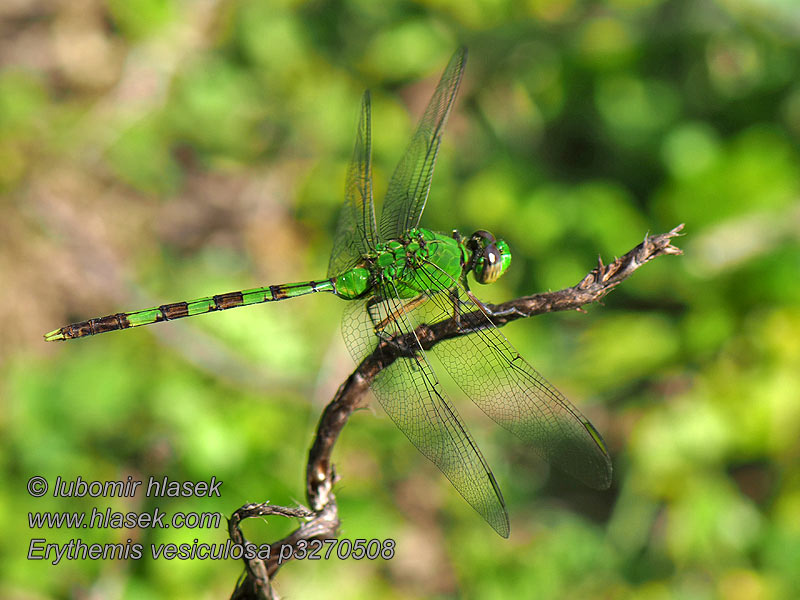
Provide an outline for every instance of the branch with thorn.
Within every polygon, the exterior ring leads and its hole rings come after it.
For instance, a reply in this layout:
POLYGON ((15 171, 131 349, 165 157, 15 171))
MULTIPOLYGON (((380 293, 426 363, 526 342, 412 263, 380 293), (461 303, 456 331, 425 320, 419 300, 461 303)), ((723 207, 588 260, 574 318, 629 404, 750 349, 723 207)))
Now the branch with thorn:
MULTIPOLYGON (((309 455, 306 474, 306 494, 309 507, 286 508, 265 503, 245 505, 238 509, 229 520, 229 535, 234 544, 248 543, 240 529, 240 522, 248 518, 274 515, 302 519, 301 525, 290 535, 270 545, 270 559, 245 558, 245 572, 238 582, 231 598, 235 600, 275 600, 276 596, 270 582, 284 562, 279 557, 295 554, 281 549, 295 550, 311 541, 334 538, 338 534, 339 520, 333 486, 338 480, 331 458, 335 443, 352 413, 365 405, 370 383, 378 373, 404 354, 402 342, 384 340, 355 370, 339 388, 332 400, 323 411, 309 455)), ((583 306, 598 301, 643 265, 661 255, 679 255, 683 252, 670 241, 679 235, 685 225, 681 224, 667 233, 645 237, 644 241, 621 257, 606 266, 598 257, 598 265, 575 286, 561 290, 522 297, 497 305, 487 304, 493 325, 501 327, 514 320, 551 312, 573 310, 583 311, 583 306)), ((443 340, 471 333, 470 322, 480 323, 477 313, 460 314, 460 322, 450 319, 428 325, 420 325, 414 333, 425 351, 443 340)))

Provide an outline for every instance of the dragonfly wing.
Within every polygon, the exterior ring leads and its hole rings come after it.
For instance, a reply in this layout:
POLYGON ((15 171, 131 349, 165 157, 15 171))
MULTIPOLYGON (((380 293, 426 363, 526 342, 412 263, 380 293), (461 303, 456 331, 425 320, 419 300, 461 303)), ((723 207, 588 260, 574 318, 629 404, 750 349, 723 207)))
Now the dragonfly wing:
POLYGON ((459 282, 453 281, 453 288, 431 295, 431 301, 417 309, 427 311, 416 318, 433 323, 453 318, 456 302, 460 314, 462 327, 472 332, 436 343, 432 351, 465 394, 493 420, 533 447, 548 462, 594 488, 605 489, 611 484, 612 465, 604 442, 600 434, 579 410, 525 360, 483 312, 459 282))
MULTIPOLYGON (((510 528, 502 494, 489 466, 449 400, 442 389, 423 351, 418 344, 415 358, 399 358, 381 370, 372 381, 371 388, 388 415, 415 446, 442 471, 465 500, 503 537, 508 537, 510 528)), ((346 345, 356 361, 360 361, 377 346, 376 323, 381 324, 380 335, 385 338, 414 331, 403 301, 391 299, 367 306, 368 301, 352 302, 346 310, 343 327, 346 345)))
POLYGON ((466 48, 461 48, 454 53, 440 80, 411 141, 393 174, 388 186, 383 205, 380 224, 380 239, 384 241, 400 237, 408 230, 417 226, 428 196, 435 163, 444 127, 454 101, 461 79, 466 59, 466 48))
POLYGON ((355 147, 346 178, 345 202, 339 218, 328 270, 328 277, 334 277, 358 264, 365 253, 374 247, 376 240, 376 228, 373 201, 371 156, 371 105, 370 94, 368 90, 363 95, 355 147))

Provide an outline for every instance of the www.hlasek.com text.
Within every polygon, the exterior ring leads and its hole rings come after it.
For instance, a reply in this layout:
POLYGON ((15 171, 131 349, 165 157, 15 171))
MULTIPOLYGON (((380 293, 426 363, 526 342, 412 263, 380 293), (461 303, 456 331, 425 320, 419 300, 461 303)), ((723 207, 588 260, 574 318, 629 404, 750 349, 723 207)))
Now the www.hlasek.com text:
POLYGON ((75 529, 166 529, 170 528, 189 529, 218 529, 224 516, 217 512, 185 512, 177 511, 170 515, 157 507, 148 512, 126 512, 114 511, 109 507, 102 509, 94 507, 90 513, 45 511, 28 513, 29 529, 60 529, 64 528, 75 529))

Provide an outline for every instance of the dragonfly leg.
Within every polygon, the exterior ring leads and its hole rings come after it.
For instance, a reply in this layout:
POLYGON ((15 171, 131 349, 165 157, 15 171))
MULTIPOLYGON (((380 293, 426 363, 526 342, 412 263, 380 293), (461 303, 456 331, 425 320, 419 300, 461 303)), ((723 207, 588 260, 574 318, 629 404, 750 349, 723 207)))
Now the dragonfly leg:
POLYGON ((376 321, 379 317, 379 315, 375 309, 384 299, 377 296, 369 299, 365 307, 368 315, 372 324, 375 335, 382 339, 386 339, 386 334, 378 328, 380 321, 376 321))
POLYGON ((458 289, 454 286, 450 291, 450 295, 453 306, 453 319, 458 329, 462 328, 461 327, 461 317, 460 303, 458 289))
POLYGON ((379 322, 375 323, 372 312, 370 312, 370 316, 373 321, 377 336, 380 335, 389 323, 396 322, 401 313, 408 313, 421 304, 427 298, 423 293, 406 304, 401 306, 393 311, 379 322))
POLYGON ((507 309, 496 311, 491 310, 486 306, 484 304, 484 308, 488 311, 489 316, 496 317, 505 317, 509 316, 514 315, 521 317, 527 317, 530 315, 522 311, 515 307, 505 308, 507 309))
POLYGON ((396 308, 389 314, 378 321, 380 314, 375 309, 384 299, 377 297, 370 299, 366 305, 366 309, 373 326, 374 333, 378 338, 394 348, 403 355, 410 357, 414 357, 420 349, 419 342, 415 342, 412 348, 408 344, 397 341, 398 336, 407 337, 402 335, 404 330, 409 329, 399 324, 403 314, 409 312, 426 300, 426 295, 420 295, 409 302, 396 308), (385 330, 390 324, 394 324, 394 332, 385 330))
POLYGON ((506 317, 511 315, 515 315, 521 317, 527 317, 527 314, 515 307, 511 307, 503 310, 497 311, 491 309, 471 293, 468 289, 467 293, 483 313, 488 317, 506 317))

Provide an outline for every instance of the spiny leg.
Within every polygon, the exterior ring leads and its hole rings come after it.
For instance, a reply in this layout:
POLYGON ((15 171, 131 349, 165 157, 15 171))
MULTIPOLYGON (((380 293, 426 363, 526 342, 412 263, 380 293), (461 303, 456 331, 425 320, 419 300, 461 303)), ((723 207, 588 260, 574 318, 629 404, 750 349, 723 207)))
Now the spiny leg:
POLYGON ((401 303, 400 307, 389 314, 381 321, 375 325, 377 331, 378 329, 382 330, 391 322, 396 321, 401 312, 406 313, 411 312, 415 308, 425 301, 426 297, 424 294, 421 294, 404 305, 401 303))
POLYGON ((419 360, 421 346, 415 335, 413 339, 408 337, 408 332, 414 332, 414 327, 408 320, 408 316, 412 310, 424 302, 428 297, 422 294, 404 305, 399 298, 386 299, 380 296, 374 297, 367 301, 365 308, 372 325, 373 332, 378 338, 404 357, 419 360), (389 302, 398 302, 395 307, 388 306, 389 302), (386 329, 392 324, 391 331, 386 329))
POLYGON ((515 315, 521 317, 526 317, 528 315, 514 306, 498 311, 493 310, 477 298, 471 291, 467 289, 466 292, 470 298, 487 317, 506 317, 511 315, 515 315))
POLYGON ((455 288, 450 288, 449 293, 453 307, 453 319, 456 325, 459 330, 461 329, 461 320, 460 301, 458 295, 458 290, 455 288))

